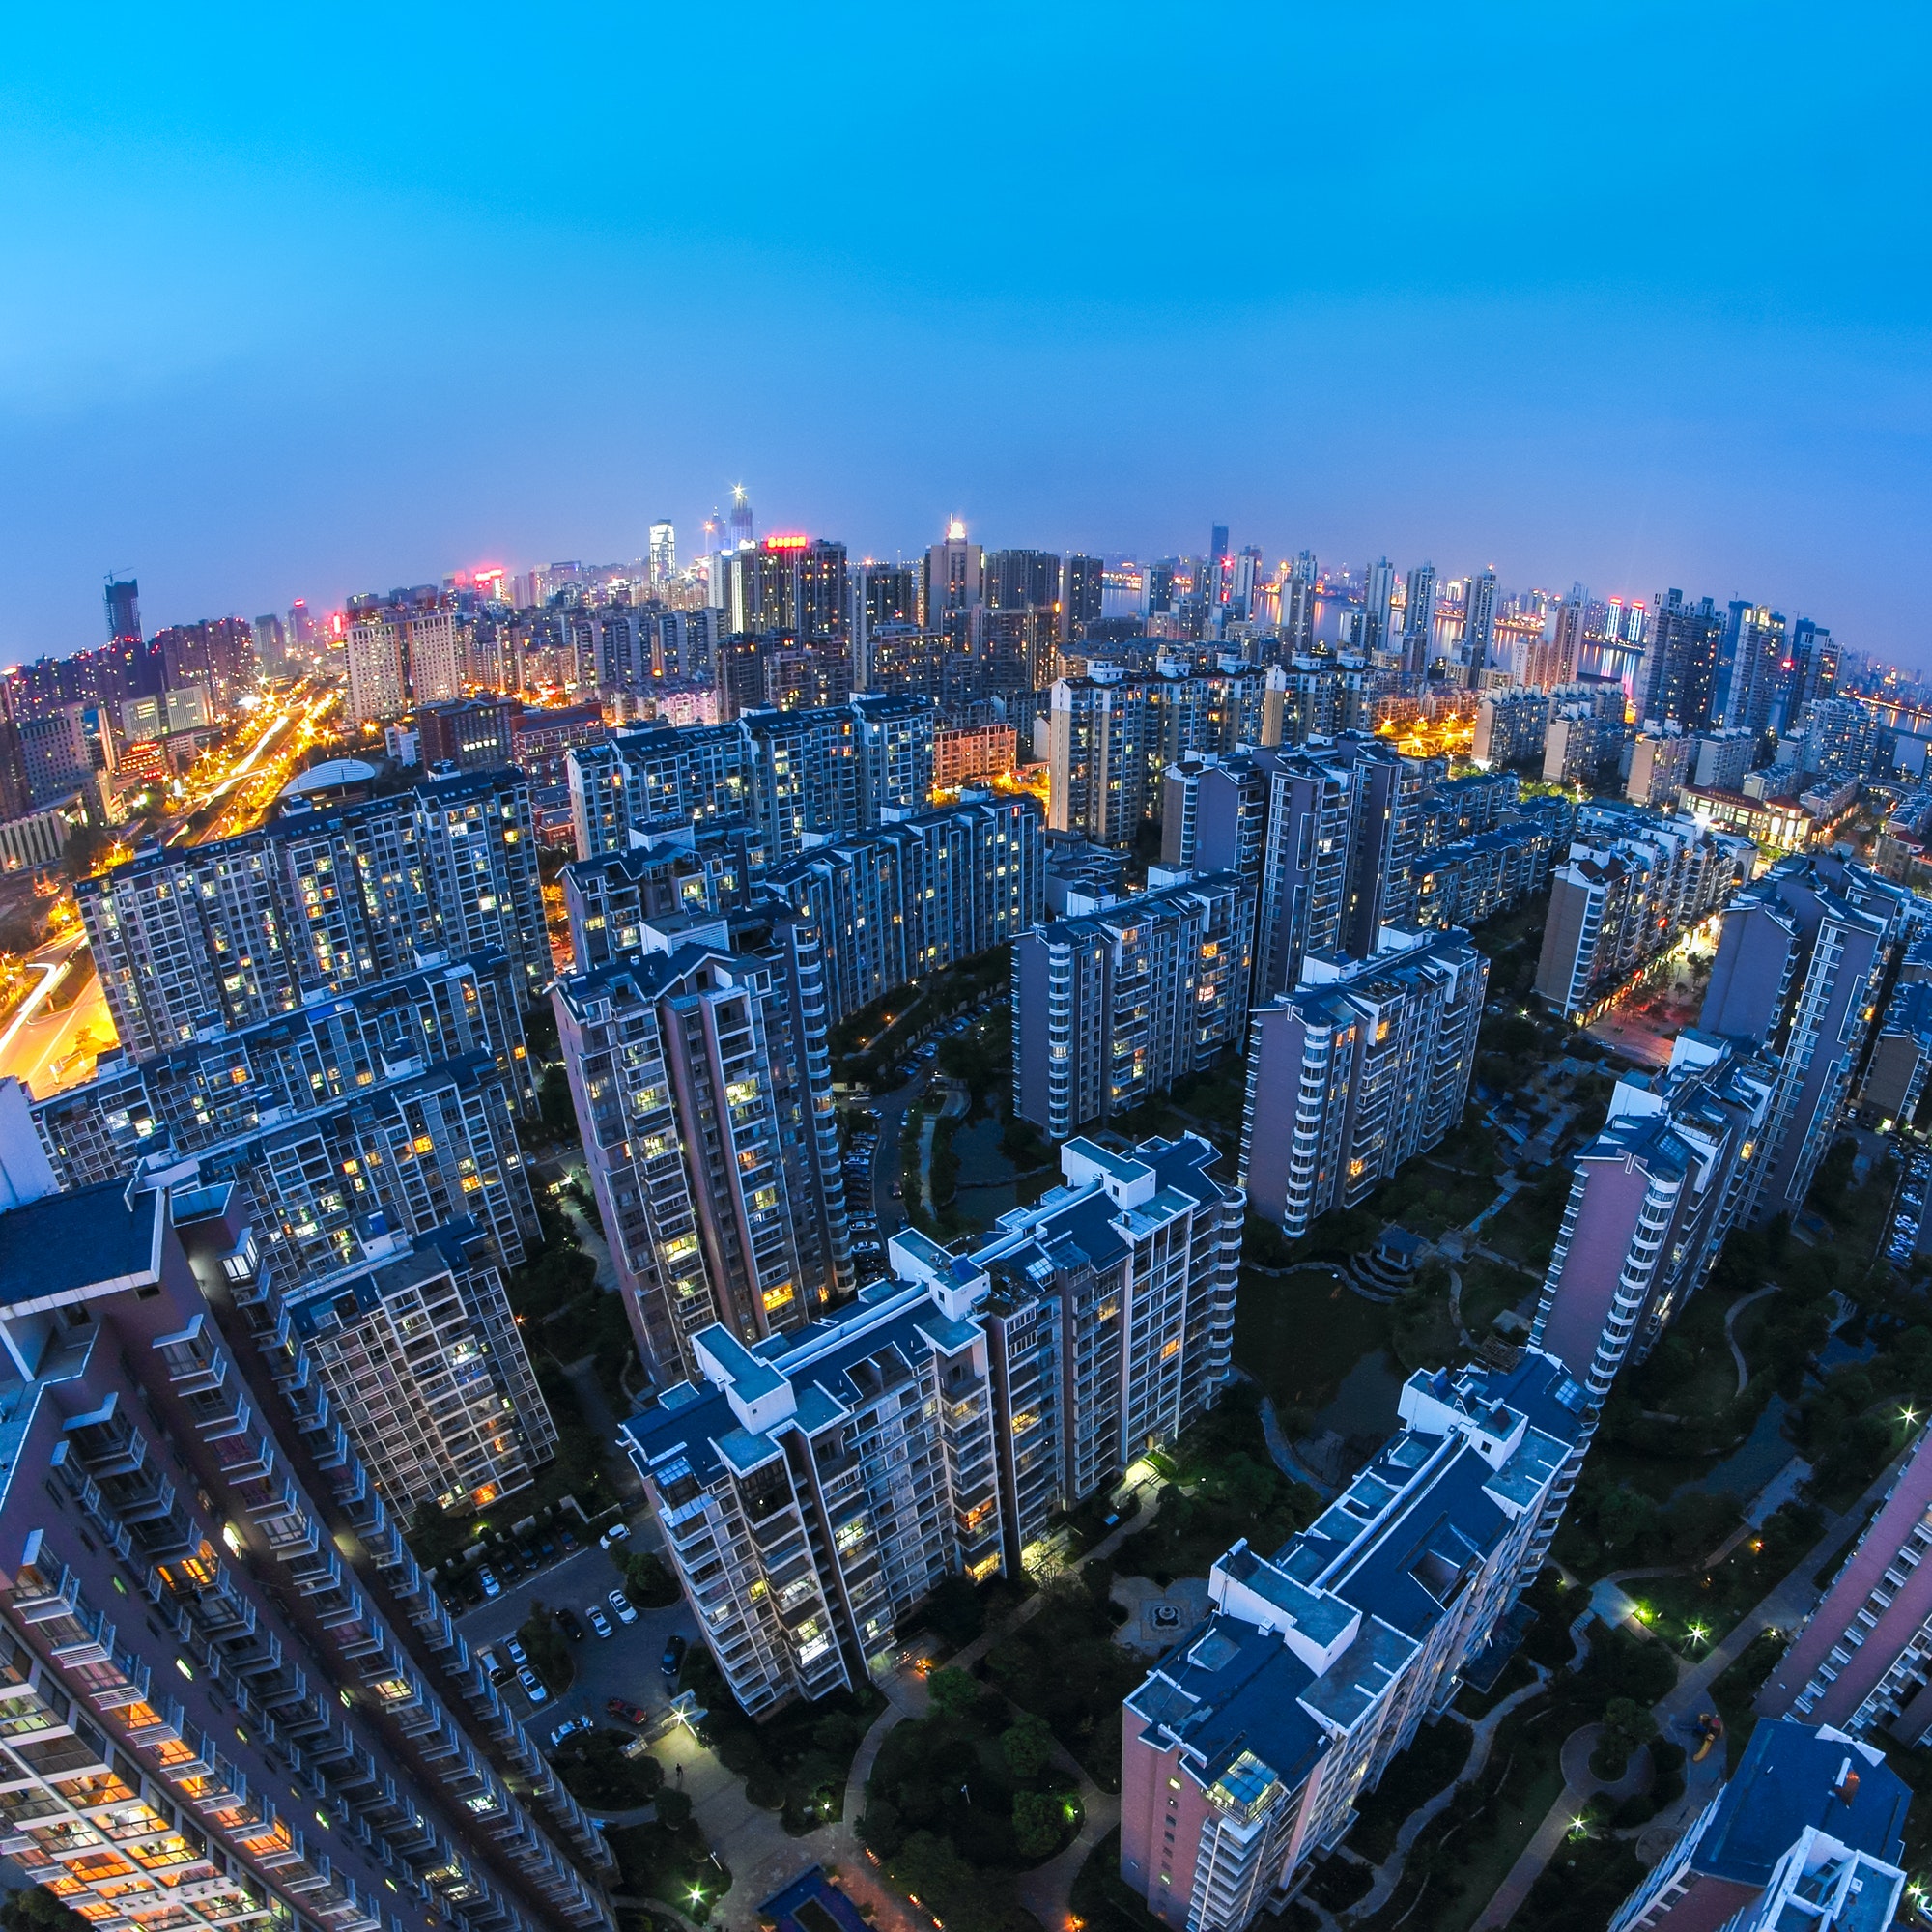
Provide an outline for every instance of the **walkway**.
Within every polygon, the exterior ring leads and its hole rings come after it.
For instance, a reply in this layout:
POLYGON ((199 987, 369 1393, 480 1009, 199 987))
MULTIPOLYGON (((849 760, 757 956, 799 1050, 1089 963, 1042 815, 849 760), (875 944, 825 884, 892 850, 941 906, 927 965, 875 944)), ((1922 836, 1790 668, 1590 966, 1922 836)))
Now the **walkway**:
POLYGON ((1771 1283, 1734 1301, 1726 1312, 1724 1325, 1725 1338, 1734 1361, 1736 1376, 1736 1395, 1741 1398, 1746 1393, 1749 1378, 1747 1364, 1735 1336, 1734 1325, 1738 1317, 1753 1303, 1780 1291, 1780 1284, 1771 1283))
POLYGON ((1373 1916, 1388 1903, 1400 1882, 1409 1852, 1417 1836, 1452 1802, 1460 1786, 1475 1781, 1485 1770, 1496 1731, 1503 1719, 1518 1707, 1547 1691, 1548 1672, 1535 1665, 1538 1680, 1515 1691, 1492 1707, 1481 1719, 1472 1721, 1451 1710, 1440 1719, 1467 1725, 1475 1734, 1465 1766, 1448 1785, 1410 1813, 1400 1828, 1393 1852, 1374 1871, 1374 1881, 1368 1893, 1339 1916, 1348 1924, 1373 1916))
MULTIPOLYGON (((1909 1450, 1889 1463, 1852 1506, 1830 1519, 1821 1536, 1783 1577, 1710 1652, 1692 1663, 1679 1660, 1677 1684, 1652 1706, 1662 1736, 1688 1747, 1695 1742, 1692 1727, 1698 1715, 1712 1707, 1711 1687, 1763 1631, 1793 1632, 1815 1605, 1822 1593, 1811 1577, 1880 1503, 1909 1450)), ((1507 1924, 1567 1832, 1580 1803, 1567 1787, 1473 1927, 1473 1932, 1493 1932, 1507 1924)), ((1668 1848, 1660 1826, 1674 1834, 1686 1828, 1711 1800, 1726 1776, 1727 1753, 1714 1748, 1702 1764, 1685 1763, 1686 1793, 1645 1829, 1646 1850, 1668 1848)))
POLYGON ((1259 1405, 1259 1413, 1269 1454, 1280 1472, 1290 1479, 1311 1488, 1323 1502, 1331 1500, 1337 1492, 1335 1486, 1324 1482, 1311 1471, 1297 1459, 1281 1427, 1273 1400, 1264 1395, 1259 1405))
POLYGON ((1648 1751, 1634 1752, 1621 1779, 1606 1783, 1590 1769, 1589 1760, 1603 1735, 1602 1724, 1581 1725, 1565 1740, 1559 1756, 1566 1786, 1528 1845, 1474 1923, 1472 1932, 1490 1932, 1508 1924, 1551 1857, 1573 1829, 1585 1804, 1599 1794, 1616 1803, 1646 1790, 1653 1776, 1648 1751))

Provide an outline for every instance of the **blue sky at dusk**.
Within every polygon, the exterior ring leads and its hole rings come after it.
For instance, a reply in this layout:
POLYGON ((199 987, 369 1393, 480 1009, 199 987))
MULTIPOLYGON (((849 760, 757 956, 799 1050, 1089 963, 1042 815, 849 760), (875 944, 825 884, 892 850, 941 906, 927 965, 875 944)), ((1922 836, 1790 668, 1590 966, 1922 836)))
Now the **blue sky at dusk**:
POLYGON ((1354 6, 249 9, 12 10, 0 102, 0 660, 99 642, 101 572, 133 567, 150 625, 429 580, 470 562, 635 557, 653 516, 672 515, 687 549, 702 516, 743 478, 760 518, 889 556, 928 543, 955 509, 983 542, 1151 554, 1201 549, 1213 521, 1268 554, 1497 567, 1506 584, 1751 596, 1831 623, 1845 644, 1932 666, 1922 616, 1932 489, 1925 16, 1907 6, 1354 6))

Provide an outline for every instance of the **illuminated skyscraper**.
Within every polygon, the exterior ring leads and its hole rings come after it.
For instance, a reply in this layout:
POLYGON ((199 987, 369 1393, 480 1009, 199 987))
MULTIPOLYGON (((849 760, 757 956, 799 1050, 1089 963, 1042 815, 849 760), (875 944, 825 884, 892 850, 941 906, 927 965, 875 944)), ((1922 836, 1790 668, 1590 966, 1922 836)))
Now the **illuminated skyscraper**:
POLYGON ((1383 555, 1366 568, 1365 620, 1360 641, 1364 651, 1375 652, 1389 649, 1393 591, 1395 580, 1394 565, 1383 555))
POLYGON ((1432 639, 1435 599, 1435 570, 1431 562, 1409 569, 1406 575, 1405 623, 1402 641, 1403 657, 1402 672, 1406 677, 1420 678, 1426 674, 1430 644, 1432 639))
POLYGON ((924 621, 929 629, 939 629, 945 612, 967 610, 981 601, 982 547, 969 542, 963 519, 950 518, 945 541, 929 548, 925 558, 924 621))
POLYGON ((1492 566, 1471 578, 1465 590, 1464 622, 1465 660, 1472 676, 1491 665, 1493 648, 1497 579, 1492 566))
POLYGON ((673 524, 668 519, 660 519, 651 525, 649 534, 648 568, 651 586, 657 590, 667 584, 676 569, 676 543, 673 524))
POLYGON ((735 545, 750 545, 754 539, 753 515, 748 493, 743 485, 734 485, 732 489, 732 505, 729 517, 729 541, 735 545))
POLYGON ((1066 557, 1063 582, 1062 639, 1069 639, 1079 637, 1086 626, 1098 621, 1102 614, 1103 585, 1103 563, 1101 558, 1074 553, 1066 557))

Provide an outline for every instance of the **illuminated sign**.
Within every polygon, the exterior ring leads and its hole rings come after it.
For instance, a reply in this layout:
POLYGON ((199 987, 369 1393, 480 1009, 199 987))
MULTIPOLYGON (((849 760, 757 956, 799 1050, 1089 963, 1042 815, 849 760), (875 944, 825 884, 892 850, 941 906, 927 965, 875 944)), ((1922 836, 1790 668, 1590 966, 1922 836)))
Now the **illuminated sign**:
POLYGON ((801 550, 810 546, 810 539, 807 534, 794 532, 769 533, 764 540, 764 547, 769 551, 778 552, 801 550))

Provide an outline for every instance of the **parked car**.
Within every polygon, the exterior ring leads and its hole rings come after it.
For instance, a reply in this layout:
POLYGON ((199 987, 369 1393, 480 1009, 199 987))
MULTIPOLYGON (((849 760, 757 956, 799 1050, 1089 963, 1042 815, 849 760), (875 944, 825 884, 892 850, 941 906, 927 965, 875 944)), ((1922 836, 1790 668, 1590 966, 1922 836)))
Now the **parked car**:
POLYGON ((638 1620, 639 1612, 621 1590, 613 1590, 609 1593, 607 1601, 621 1623, 628 1625, 638 1620))
POLYGON ((560 1532, 560 1546, 562 1550, 566 1555, 575 1551, 579 1548, 579 1539, 573 1531, 567 1528, 560 1532))
POLYGON ((592 1727, 592 1721, 587 1714, 581 1714, 576 1717, 565 1720, 551 1731, 549 1738, 550 1747, 554 1748, 578 1731, 588 1730, 592 1727))
POLYGON ((600 1536, 599 1542, 600 1548, 607 1549, 613 1544, 628 1539, 631 1533, 628 1524, 620 1522, 600 1536))
POLYGON ((673 1633, 668 1639, 661 1661, 661 1669, 666 1678, 674 1681, 680 1669, 688 1647, 686 1637, 673 1633))
POLYGON ((513 1635, 505 1641, 505 1650, 513 1664, 522 1666, 527 1663, 527 1655, 519 1638, 513 1635))
POLYGON ((486 1645, 478 1650, 478 1661, 486 1670, 493 1684, 504 1681, 510 1674, 509 1666, 499 1658, 494 1648, 486 1645))
POLYGON ((485 1600, 493 1599, 501 1594, 502 1586, 491 1570, 486 1567, 479 1571, 478 1577, 485 1600))
POLYGON ((591 1627, 601 1638, 610 1638, 613 1634, 613 1628, 601 1606, 594 1605, 587 1607, 585 1614, 591 1627))
POLYGON ((574 1642, 582 1640, 585 1634, 583 1622, 570 1606, 559 1606, 553 1613, 556 1622, 570 1640, 574 1642))
POLYGON ((641 1729, 649 1727, 652 1721, 650 1715, 643 1707, 617 1697, 607 1699, 606 1714, 616 1720, 641 1729))
POLYGON ((547 1701, 550 1693, 530 1667, 526 1666, 518 1671, 518 1680, 533 1706, 547 1701))

